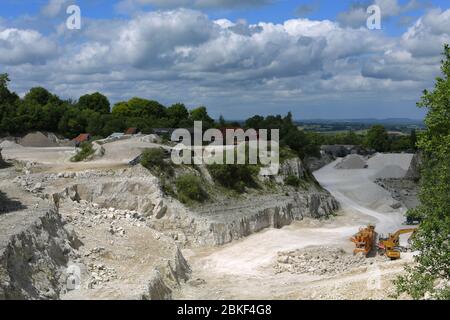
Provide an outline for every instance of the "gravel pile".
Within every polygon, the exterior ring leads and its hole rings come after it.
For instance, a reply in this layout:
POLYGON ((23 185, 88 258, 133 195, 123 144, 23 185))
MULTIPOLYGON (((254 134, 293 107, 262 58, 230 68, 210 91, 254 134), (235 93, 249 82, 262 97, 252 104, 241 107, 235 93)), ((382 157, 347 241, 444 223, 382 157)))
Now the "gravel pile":
POLYGON ((362 169, 367 168, 367 164, 364 158, 358 155, 350 155, 345 158, 339 163, 336 166, 337 169, 362 169))
POLYGON ((36 133, 31 133, 27 135, 21 139, 20 144, 25 147, 43 147, 41 148, 50 147, 58 147, 59 145, 51 138, 40 132, 34 132, 36 133))
POLYGON ((398 166, 406 172, 410 168, 411 164, 414 154, 384 154, 378 153, 370 158, 367 162, 370 169, 381 170, 389 166, 398 166))
POLYGON ((373 258, 367 258, 361 255, 356 255, 350 254, 339 248, 323 247, 310 247, 304 249, 286 252, 282 252, 278 253, 277 261, 274 267, 275 273, 280 273, 287 272, 295 274, 329 275, 332 275, 348 271, 355 268, 372 264, 381 257, 373 258))
POLYGON ((384 168, 376 173, 376 178, 404 178, 406 175, 407 171, 405 170, 401 167, 397 165, 389 165, 384 168))

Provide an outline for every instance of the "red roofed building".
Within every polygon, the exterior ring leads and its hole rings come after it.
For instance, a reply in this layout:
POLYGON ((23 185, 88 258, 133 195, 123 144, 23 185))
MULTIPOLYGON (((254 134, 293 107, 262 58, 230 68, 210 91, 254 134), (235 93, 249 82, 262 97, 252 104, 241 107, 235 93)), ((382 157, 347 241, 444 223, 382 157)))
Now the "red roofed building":
POLYGON ((91 139, 91 135, 87 133, 83 133, 85 134, 81 134, 74 139, 72 140, 74 141, 76 146, 79 146, 81 143, 89 141, 91 139))
POLYGON ((127 135, 134 135, 139 133, 139 129, 137 128, 128 128, 125 132, 124 134, 127 135))

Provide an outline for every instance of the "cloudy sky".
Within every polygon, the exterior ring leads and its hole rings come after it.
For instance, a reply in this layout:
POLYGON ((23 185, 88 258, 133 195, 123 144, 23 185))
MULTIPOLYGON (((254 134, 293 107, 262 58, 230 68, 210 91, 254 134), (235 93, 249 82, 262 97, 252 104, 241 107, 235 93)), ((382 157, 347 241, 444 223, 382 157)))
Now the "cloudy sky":
POLYGON ((376 118, 397 117, 422 118, 423 112, 415 107, 423 89, 432 87, 434 78, 438 75, 443 43, 450 43, 450 6, 448 0, 376 0, 372 1, 298 0, 57 0, 2 0, 0 12, 0 71, 9 73, 15 91, 22 95, 33 86, 43 86, 64 98, 77 98, 82 94, 99 91, 105 94, 113 103, 136 96, 157 100, 165 104, 184 102, 189 108, 205 104, 213 116, 223 115, 229 119, 240 119, 256 114, 269 114, 293 112, 296 119, 327 118, 376 118), (66 27, 67 7, 76 3, 82 10, 81 30, 70 30, 66 27), (382 30, 369 30, 366 25, 368 6, 377 4, 381 8, 382 30))

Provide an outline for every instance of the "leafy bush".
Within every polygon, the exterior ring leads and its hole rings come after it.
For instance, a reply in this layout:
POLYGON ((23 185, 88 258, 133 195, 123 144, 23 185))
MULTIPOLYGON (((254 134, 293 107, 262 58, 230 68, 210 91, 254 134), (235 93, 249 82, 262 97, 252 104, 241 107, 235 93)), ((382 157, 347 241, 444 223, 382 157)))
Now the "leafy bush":
POLYGON ((81 150, 74 156, 71 159, 72 162, 79 162, 83 161, 96 152, 94 150, 91 142, 83 142, 80 147, 81 147, 81 150))
POLYGON ((179 200, 184 203, 189 203, 193 201, 196 202, 204 202, 208 197, 207 193, 203 188, 201 179, 195 175, 191 174, 186 174, 176 179, 175 183, 177 191, 177 195, 179 200))
POLYGON ((429 295, 433 298, 440 299, 448 299, 450 295, 450 274, 449 270, 450 260, 450 244, 449 240, 450 228, 450 164, 449 160, 450 150, 450 128, 449 123, 450 105, 448 101, 450 89, 450 46, 445 45, 444 57, 441 69, 444 77, 437 78, 434 91, 425 90, 421 100, 417 106, 429 109, 425 120, 426 130, 420 134, 417 145, 424 156, 421 173, 422 177, 419 198, 421 203, 413 214, 424 217, 413 239, 413 249, 419 252, 414 258, 416 263, 406 270, 406 274, 398 277, 396 282, 398 291, 407 293, 415 299, 420 299, 429 295))
POLYGON ((148 149, 143 152, 140 161, 141 165, 150 170, 157 173, 168 173, 170 176, 173 172, 173 169, 170 164, 165 161, 165 151, 161 148, 153 149, 148 149))
POLYGON ((291 186, 295 188, 298 188, 300 186, 301 182, 299 178, 293 175, 289 175, 285 180, 285 184, 291 186))
POLYGON ((288 147, 280 147, 279 152, 279 160, 280 164, 290 159, 298 157, 298 155, 292 150, 288 147))
POLYGON ((248 164, 244 165, 234 164, 230 165, 222 164, 215 164, 207 166, 211 175, 216 182, 223 186, 240 192, 244 191, 245 187, 256 187, 255 177, 259 171, 259 167, 256 165, 250 165, 248 164))
POLYGON ((385 152, 389 151, 390 146, 389 137, 387 132, 384 126, 380 125, 373 125, 368 131, 365 138, 365 144, 367 148, 373 149, 378 152, 385 152))

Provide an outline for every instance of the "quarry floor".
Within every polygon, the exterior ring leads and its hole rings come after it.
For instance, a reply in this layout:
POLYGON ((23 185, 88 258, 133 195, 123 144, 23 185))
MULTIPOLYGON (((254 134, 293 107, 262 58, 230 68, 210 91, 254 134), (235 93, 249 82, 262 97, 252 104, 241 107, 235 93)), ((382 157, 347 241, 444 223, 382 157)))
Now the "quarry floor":
MULTIPOLYGON (((404 265, 413 262, 413 253, 403 253, 400 260, 374 259, 373 265, 350 268, 345 272, 329 275, 297 274, 288 272, 274 273, 274 267, 278 253, 310 247, 334 247, 343 249, 350 255, 354 247, 353 243, 348 240, 362 226, 372 223, 376 225, 378 233, 394 232, 404 226, 403 209, 395 210, 385 204, 392 202, 391 195, 372 181, 381 168, 339 170, 334 168, 340 159, 315 172, 316 179, 341 202, 341 209, 335 217, 325 220, 306 219, 281 229, 269 229, 219 248, 185 249, 183 253, 193 269, 192 278, 174 298, 179 299, 321 299, 391 299, 396 291, 392 282, 403 271, 404 265)), ((409 161, 410 155, 398 155, 390 159, 381 156, 378 162, 391 162, 400 167, 409 161)), ((407 237, 401 238, 402 245, 406 245, 407 237)))

